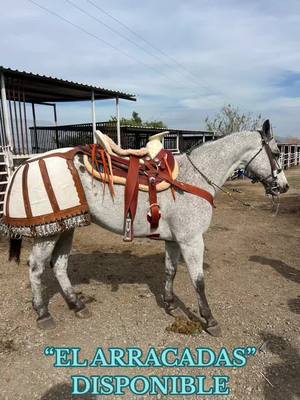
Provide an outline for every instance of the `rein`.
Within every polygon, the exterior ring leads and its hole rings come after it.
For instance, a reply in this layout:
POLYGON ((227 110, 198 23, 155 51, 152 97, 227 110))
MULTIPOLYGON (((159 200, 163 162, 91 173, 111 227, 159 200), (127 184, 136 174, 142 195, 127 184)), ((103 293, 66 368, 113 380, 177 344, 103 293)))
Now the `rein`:
POLYGON ((233 195, 232 193, 225 189, 224 189, 218 185, 206 176, 194 163, 190 157, 190 153, 186 153, 188 159, 191 164, 196 171, 204 178, 207 183, 215 189, 216 188, 218 189, 227 195, 232 199, 235 200, 243 205, 248 207, 251 206, 250 204, 241 200, 234 196, 233 195))

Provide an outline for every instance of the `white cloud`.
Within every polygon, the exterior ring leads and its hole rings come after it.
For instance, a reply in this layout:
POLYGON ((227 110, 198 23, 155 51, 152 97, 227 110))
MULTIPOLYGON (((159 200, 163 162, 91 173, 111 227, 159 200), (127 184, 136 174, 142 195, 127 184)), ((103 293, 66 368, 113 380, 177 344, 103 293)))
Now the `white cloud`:
MULTIPOLYGON (((222 105, 228 102, 238 105, 242 110, 260 112, 274 120, 281 135, 296 135, 300 123, 299 98, 291 94, 288 78, 285 85, 280 85, 283 76, 300 73, 300 2, 293 0, 240 1, 236 0, 221 1, 193 0, 186 2, 178 0, 153 0, 149 2, 137 0, 112 0, 108 3, 93 0, 171 57, 171 61, 97 10, 84 0, 72 0, 79 6, 146 48, 149 53, 156 54, 156 59, 110 31, 105 27, 82 13, 63 0, 35 0, 120 49, 121 53, 42 10, 25 0, 13 0, 2 5, 0 35, 1 63, 7 66, 125 91, 138 94, 138 103, 122 103, 122 109, 126 116, 135 108, 146 119, 163 119, 172 126, 191 128, 203 127, 204 116, 217 112, 222 105), (181 70, 174 59, 185 68, 181 70)), ((60 106, 62 120, 68 122, 88 118, 88 108, 74 104, 69 107, 60 106)), ((115 109, 111 106, 98 104, 99 119, 108 118, 115 109)))

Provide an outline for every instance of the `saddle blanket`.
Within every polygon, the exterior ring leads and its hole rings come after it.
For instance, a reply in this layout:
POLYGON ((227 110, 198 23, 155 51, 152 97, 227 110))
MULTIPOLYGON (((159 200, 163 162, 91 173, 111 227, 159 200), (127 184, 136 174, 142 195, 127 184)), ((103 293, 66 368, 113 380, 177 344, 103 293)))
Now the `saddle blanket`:
POLYGON ((68 229, 75 227, 87 225, 91 222, 87 203, 81 181, 73 162, 74 154, 74 148, 66 148, 48 152, 32 158, 28 160, 17 169, 9 182, 4 201, 4 209, 2 221, 2 230, 6 228, 7 233, 11 236, 47 236, 68 229))

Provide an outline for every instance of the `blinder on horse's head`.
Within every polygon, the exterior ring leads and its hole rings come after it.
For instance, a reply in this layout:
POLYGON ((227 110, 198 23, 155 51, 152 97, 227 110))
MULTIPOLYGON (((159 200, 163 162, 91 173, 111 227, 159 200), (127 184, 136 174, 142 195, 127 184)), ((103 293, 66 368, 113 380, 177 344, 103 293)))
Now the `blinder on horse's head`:
POLYGON ((273 139, 273 135, 271 125, 268 119, 263 123, 262 129, 257 131, 260 133, 262 141, 262 146, 254 156, 250 160, 247 164, 245 168, 245 172, 247 175, 247 170, 250 165, 261 152, 265 150, 269 160, 270 164, 271 172, 268 176, 264 177, 258 174, 253 175, 255 176, 250 176, 252 183, 261 182, 265 187, 267 194, 275 195, 279 195, 278 175, 282 170, 279 164, 280 152, 278 148, 274 149, 271 148, 270 143, 273 139))

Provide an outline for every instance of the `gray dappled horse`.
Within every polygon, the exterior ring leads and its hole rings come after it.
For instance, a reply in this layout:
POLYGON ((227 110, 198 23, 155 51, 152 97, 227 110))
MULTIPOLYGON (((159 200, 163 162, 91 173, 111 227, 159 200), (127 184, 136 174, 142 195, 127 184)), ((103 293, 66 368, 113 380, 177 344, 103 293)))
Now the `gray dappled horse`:
MULTIPOLYGON (((270 124, 268 120, 264 123, 261 131, 238 132, 194 148, 189 155, 183 154, 176 158, 180 168, 178 180, 206 189, 215 197, 216 187, 209 184, 204 175, 217 185, 221 187, 236 168, 244 168, 253 176, 264 185, 266 192, 275 196, 288 190, 288 184, 284 173, 279 167, 279 151, 270 129, 270 124)), ((157 232, 165 243, 165 278, 164 298, 166 310, 170 312, 175 308, 174 304, 173 283, 179 258, 182 254, 198 297, 200 314, 206 321, 206 331, 215 336, 220 335, 220 328, 211 311, 206 298, 203 271, 203 254, 204 250, 203 235, 209 227, 212 216, 212 206, 205 200, 188 193, 177 191, 175 202, 170 189, 157 194, 161 212, 160 224, 157 232)), ((48 305, 42 297, 41 277, 46 265, 51 262, 54 272, 69 306, 75 310, 77 317, 89 317, 89 312, 86 306, 77 296, 67 274, 68 259, 72 246, 73 230, 49 237, 35 239, 29 260, 30 278, 33 296, 33 306, 38 315, 38 325, 42 328, 50 328, 54 326, 54 322, 48 310, 48 305)), ((122 234, 124 223, 124 186, 115 185, 116 196, 113 200, 108 191, 104 193, 100 182, 91 179, 83 164, 82 156, 78 155, 74 160, 83 185, 93 222, 115 233, 122 234)), ((140 192, 134 229, 136 237, 146 237, 149 233, 149 225, 146 219, 148 208, 148 193, 140 192)))

